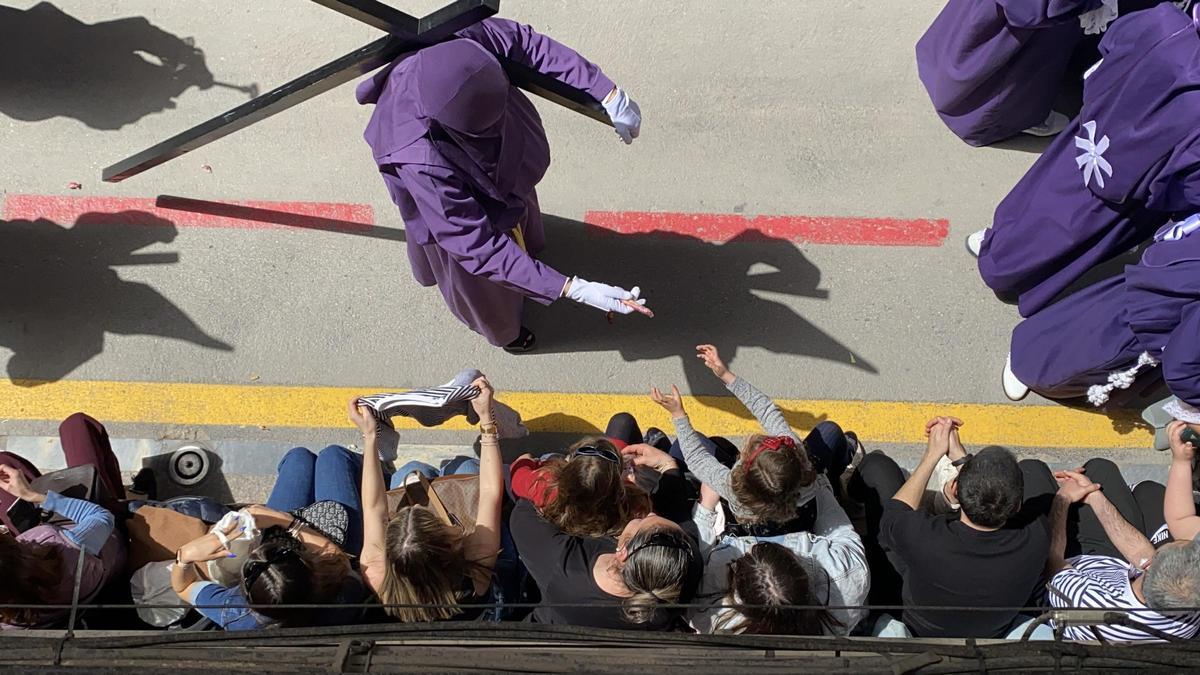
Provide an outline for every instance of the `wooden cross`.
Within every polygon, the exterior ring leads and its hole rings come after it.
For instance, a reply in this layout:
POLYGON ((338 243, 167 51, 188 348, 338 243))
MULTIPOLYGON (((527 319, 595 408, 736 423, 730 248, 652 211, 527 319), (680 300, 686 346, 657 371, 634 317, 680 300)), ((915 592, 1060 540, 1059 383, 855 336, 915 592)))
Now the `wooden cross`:
MULTIPOLYGON (((249 126, 392 62, 403 53, 451 39, 459 31, 497 13, 500 0, 458 0, 420 19, 400 11, 378 0, 312 0, 330 9, 389 33, 390 34, 211 119, 105 168, 102 173, 103 181, 114 183, 127 179, 249 126)), ((497 57, 513 84, 532 93, 606 124, 612 124, 602 106, 588 94, 526 66, 503 57, 497 57)))

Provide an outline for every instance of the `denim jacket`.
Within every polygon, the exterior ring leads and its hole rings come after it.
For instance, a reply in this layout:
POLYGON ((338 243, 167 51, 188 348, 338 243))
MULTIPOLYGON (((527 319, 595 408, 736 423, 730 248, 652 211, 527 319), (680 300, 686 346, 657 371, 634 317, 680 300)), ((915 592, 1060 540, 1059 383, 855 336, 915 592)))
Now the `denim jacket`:
MULTIPOLYGON (((701 547, 706 558, 704 576, 695 602, 715 605, 728 604, 728 565, 760 542, 771 542, 784 546, 796 554, 808 572, 811 592, 816 600, 830 606, 862 605, 866 602, 870 585, 870 578, 864 545, 845 512, 837 502, 827 478, 821 474, 817 479, 818 516, 812 532, 797 532, 771 537, 737 537, 722 535, 726 527, 722 510, 710 510, 697 503, 693 511, 693 521, 700 535, 701 547)), ((691 610, 689 620, 696 630, 709 634, 721 626, 731 627, 736 624, 735 610, 712 607, 704 610, 691 610)), ((841 624, 832 631, 840 635, 848 634, 867 612, 861 609, 836 609, 829 612, 841 624)))

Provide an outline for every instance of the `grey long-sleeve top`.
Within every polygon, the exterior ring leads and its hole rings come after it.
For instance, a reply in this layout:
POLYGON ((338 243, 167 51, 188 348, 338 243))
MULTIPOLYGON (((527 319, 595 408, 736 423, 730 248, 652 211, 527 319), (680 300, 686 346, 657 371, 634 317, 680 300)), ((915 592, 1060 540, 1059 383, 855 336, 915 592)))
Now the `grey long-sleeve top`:
MULTIPOLYGON (((864 545, 846 513, 838 503, 827 478, 823 475, 816 478, 817 519, 811 532, 796 532, 774 537, 724 536, 725 520, 721 509, 710 510, 696 502, 693 517, 706 558, 703 578, 695 600, 696 604, 733 604, 729 586, 729 564, 750 551, 759 542, 773 542, 790 549, 798 558, 808 573, 808 582, 813 596, 819 603, 834 607, 849 607, 866 603, 870 585, 870 576, 864 545)), ((703 633, 734 629, 741 620, 736 609, 710 607, 688 611, 692 626, 703 633)), ((867 614, 862 608, 829 610, 839 625, 828 626, 826 633, 846 636, 867 614)))
MULTIPOLYGON (((734 514, 739 518, 753 518, 754 514, 741 504, 734 495, 730 483, 731 469, 724 466, 707 450, 699 433, 693 428, 689 419, 685 417, 674 420, 676 434, 688 468, 694 476, 708 485, 727 501, 734 514)), ((726 386, 754 416, 762 427, 765 434, 772 436, 789 436, 800 445, 802 441, 791 429, 780 410, 771 399, 740 376, 726 386)), ((816 483, 806 488, 798 499, 797 504, 802 504, 816 496, 816 483)))

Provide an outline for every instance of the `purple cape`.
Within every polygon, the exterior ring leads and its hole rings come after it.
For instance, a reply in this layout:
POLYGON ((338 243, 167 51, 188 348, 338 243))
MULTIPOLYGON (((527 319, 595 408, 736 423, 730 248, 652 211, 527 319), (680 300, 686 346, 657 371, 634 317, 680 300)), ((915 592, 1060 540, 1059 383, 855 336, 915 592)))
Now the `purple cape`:
POLYGON ((918 73, 939 116, 954 133, 970 145, 981 146, 1004 140, 1047 119, 1077 44, 1084 35, 1078 16, 1099 6, 1101 0, 950 0, 916 45, 918 73))
POLYGON ((1156 242, 1148 248, 1139 264, 1127 266, 1124 273, 1074 294, 1021 322, 1013 332, 1011 348, 1013 374, 1035 391, 1050 398, 1067 398, 1083 395, 1091 385, 1106 384, 1110 373, 1130 369, 1143 351, 1161 362, 1161 372, 1173 394, 1192 405, 1200 405, 1200 347, 1196 346, 1200 330, 1200 233, 1179 240, 1156 242))
POLYGON ((454 316, 499 347, 518 338, 524 297, 548 304, 559 297, 567 277, 534 258, 546 241, 535 189, 550 164, 549 144, 538 113, 526 96, 511 85, 495 57, 501 55, 553 77, 600 100, 613 89, 613 83, 595 66, 572 50, 526 27, 504 19, 488 19, 458 33, 460 38, 406 55, 357 86, 358 102, 376 105, 364 135, 405 224, 408 255, 414 278, 424 286, 437 285, 454 316))
POLYGON ((982 278, 994 291, 1018 296, 1021 316, 1030 316, 1044 308, 1092 267, 1147 240, 1174 212, 1200 209, 1200 126, 1193 121, 1200 118, 1200 38, 1189 17, 1170 3, 1118 19, 1108 30, 1100 46, 1105 59, 1085 83, 1083 113, 1052 144, 1001 203, 981 247, 979 267, 982 278))

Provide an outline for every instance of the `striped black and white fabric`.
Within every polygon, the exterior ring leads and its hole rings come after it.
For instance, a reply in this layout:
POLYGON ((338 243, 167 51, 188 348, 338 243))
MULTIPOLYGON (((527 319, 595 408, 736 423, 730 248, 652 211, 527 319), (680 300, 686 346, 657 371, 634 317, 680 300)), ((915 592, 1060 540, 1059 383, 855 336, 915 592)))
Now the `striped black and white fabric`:
MULTIPOLYGON (((1168 634, 1191 640, 1200 630, 1200 612, 1166 616, 1148 608, 1134 596, 1130 581, 1140 572, 1131 567, 1126 561, 1108 556, 1082 555, 1069 560, 1071 567, 1056 573, 1048 584, 1047 593, 1051 607, 1063 608, 1124 609, 1133 620, 1168 634)), ((1082 626, 1067 626, 1064 635, 1067 639, 1082 641, 1140 642, 1159 641, 1156 637, 1132 627, 1103 625, 1094 627, 1082 626)))
POLYGON ((437 426, 456 416, 465 415, 470 423, 478 423, 478 418, 469 402, 480 395, 479 387, 467 385, 460 386, 446 385, 446 386, 418 389, 400 393, 384 393, 361 397, 359 403, 375 411, 377 418, 387 426, 392 427, 391 418, 395 416, 411 417, 423 426, 437 426))

